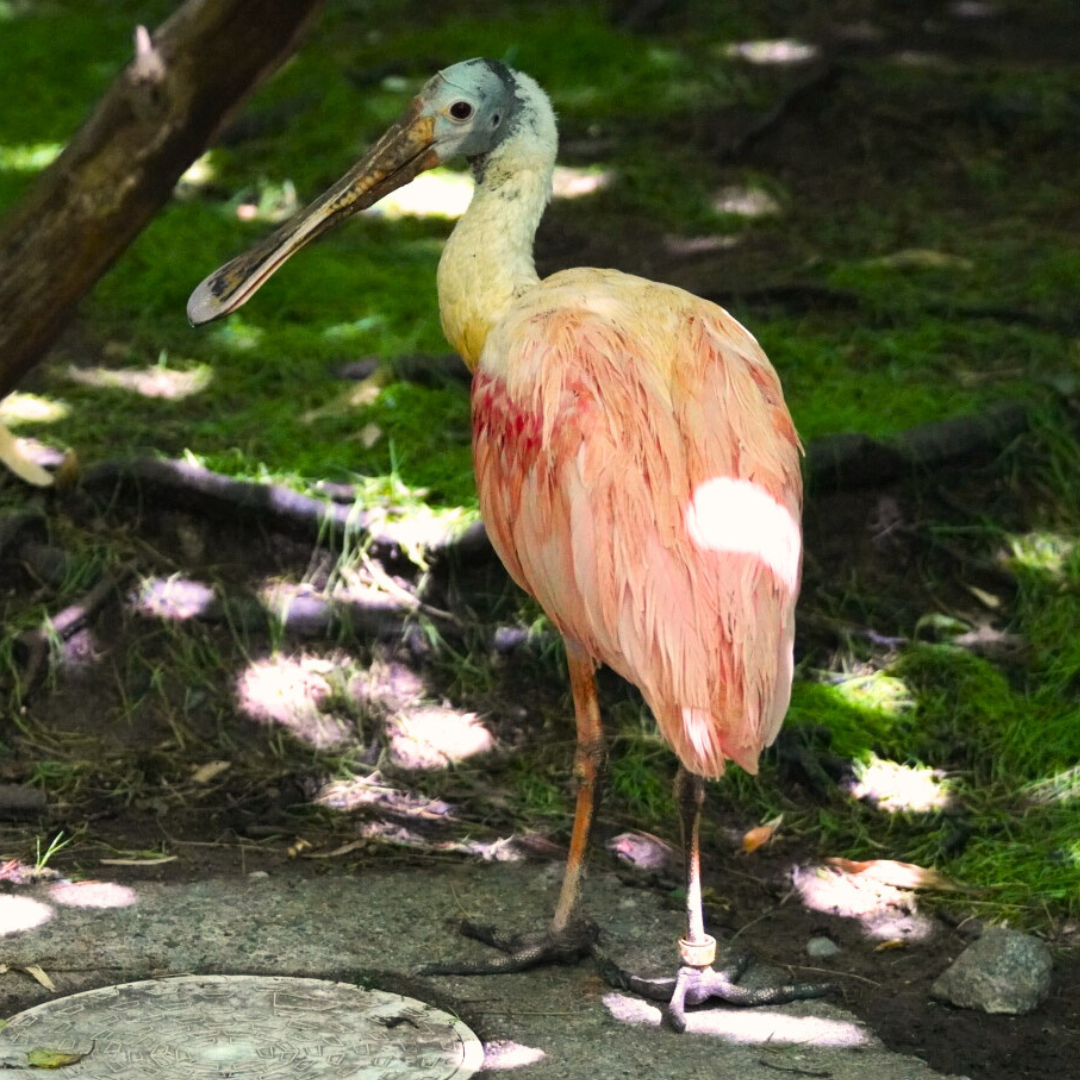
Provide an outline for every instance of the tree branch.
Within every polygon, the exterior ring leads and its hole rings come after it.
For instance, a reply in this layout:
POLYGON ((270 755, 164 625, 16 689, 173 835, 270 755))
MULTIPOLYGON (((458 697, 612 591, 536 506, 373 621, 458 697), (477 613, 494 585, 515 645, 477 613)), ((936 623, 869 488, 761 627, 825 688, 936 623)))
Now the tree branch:
POLYGON ((4 396, 58 338, 81 299, 169 198, 179 177, 202 152, 229 113, 255 85, 289 55, 298 36, 322 5, 324 0, 294 0, 286 5, 268 0, 188 0, 151 36, 141 26, 136 33, 136 53, 59 157, 0 226, 0 397, 4 396))

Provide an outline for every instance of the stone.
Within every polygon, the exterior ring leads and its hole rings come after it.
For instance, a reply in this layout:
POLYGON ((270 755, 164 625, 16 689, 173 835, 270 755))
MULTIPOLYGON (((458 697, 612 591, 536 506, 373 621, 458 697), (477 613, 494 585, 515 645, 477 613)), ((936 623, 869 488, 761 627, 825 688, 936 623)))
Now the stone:
POLYGON ((830 938, 826 936, 820 935, 808 939, 806 946, 806 952, 810 957, 820 959, 832 957, 840 951, 840 947, 830 938))
POLYGON ((1039 938, 1004 928, 987 928, 932 985, 932 995, 960 1007, 977 1009, 994 1014, 1025 1014, 1033 1011, 1048 993, 1051 980, 1052 958, 1049 950, 1039 938))

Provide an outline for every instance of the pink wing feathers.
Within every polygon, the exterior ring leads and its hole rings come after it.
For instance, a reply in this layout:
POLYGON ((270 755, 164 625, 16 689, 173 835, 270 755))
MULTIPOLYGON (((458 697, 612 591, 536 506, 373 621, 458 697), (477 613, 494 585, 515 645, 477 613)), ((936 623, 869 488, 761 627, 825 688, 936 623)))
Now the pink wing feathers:
POLYGON ((717 777, 728 758, 755 772, 761 748, 773 740, 788 706, 792 669, 792 645, 801 556, 799 444, 775 373, 753 338, 720 308, 677 289, 610 271, 574 270, 550 277, 503 318, 487 340, 473 388, 474 456, 482 512, 493 543, 515 581, 535 597, 561 632, 640 687, 665 736, 690 771, 717 777))

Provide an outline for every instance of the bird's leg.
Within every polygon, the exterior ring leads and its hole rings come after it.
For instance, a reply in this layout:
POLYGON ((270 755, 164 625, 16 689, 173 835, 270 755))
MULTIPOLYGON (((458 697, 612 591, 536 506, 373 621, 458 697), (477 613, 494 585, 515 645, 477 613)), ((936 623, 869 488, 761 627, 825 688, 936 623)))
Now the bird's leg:
POLYGON ((582 921, 579 911, 581 883, 592 826, 599 800, 605 756, 605 750, 595 676, 595 662, 575 643, 567 642, 567 655, 576 721, 576 742, 574 771, 577 787, 575 814, 565 872, 551 927, 553 935, 561 934, 576 922, 582 921))
POLYGON ((675 782, 675 793, 680 815, 686 863, 686 936, 679 940, 680 966, 675 978, 644 978, 624 971, 594 948, 603 975, 612 984, 653 999, 667 1001, 667 1019, 675 1031, 683 1032, 686 1026, 685 1007, 716 998, 733 1005, 750 1006, 777 1004, 823 996, 834 988, 828 983, 788 984, 751 989, 739 986, 738 981, 751 963, 749 954, 738 953, 728 959, 721 969, 713 969, 716 952, 716 940, 704 932, 700 862, 700 816, 704 798, 704 780, 680 767, 675 782))
POLYGON ((681 765, 675 779, 675 794, 680 816, 680 823, 685 856, 687 938, 680 939, 680 956, 685 964, 701 967, 710 965, 715 958, 716 940, 704 932, 700 862, 700 815, 704 800, 704 782, 702 777, 688 773, 681 765))
POLYGON ((595 677, 595 663, 579 644, 568 640, 566 646, 577 729, 574 771, 578 786, 574 821, 564 877, 552 922, 546 931, 509 933, 469 920, 461 922, 460 932, 498 948, 504 955, 477 963, 450 963, 429 965, 423 969, 423 974, 482 974, 516 972, 547 962, 571 963, 593 952, 598 933, 596 926, 580 913, 580 891, 587 849, 599 796, 605 753, 595 677))

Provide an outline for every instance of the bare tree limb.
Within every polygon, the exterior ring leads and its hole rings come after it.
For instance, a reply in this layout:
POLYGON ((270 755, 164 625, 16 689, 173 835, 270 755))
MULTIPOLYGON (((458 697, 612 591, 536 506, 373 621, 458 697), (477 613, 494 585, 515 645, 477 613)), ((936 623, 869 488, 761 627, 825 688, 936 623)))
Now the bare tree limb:
POLYGON ((298 37, 325 0, 187 0, 152 36, 141 26, 136 32, 136 56, 119 75, 58 159, 41 175, 26 197, 0 225, 0 397, 6 394, 59 337, 81 299, 171 195, 178 178, 202 152, 229 113, 257 83, 290 54, 298 37))

